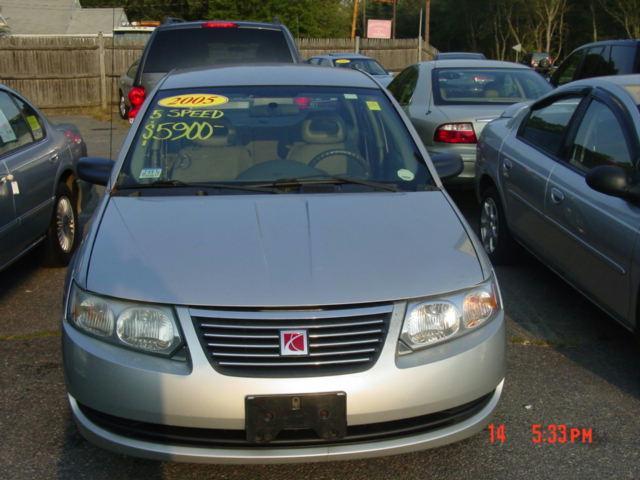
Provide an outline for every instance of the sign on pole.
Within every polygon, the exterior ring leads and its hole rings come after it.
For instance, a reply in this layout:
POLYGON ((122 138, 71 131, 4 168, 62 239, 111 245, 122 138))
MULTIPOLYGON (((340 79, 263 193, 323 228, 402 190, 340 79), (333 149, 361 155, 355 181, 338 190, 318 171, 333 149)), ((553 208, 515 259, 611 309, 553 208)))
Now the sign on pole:
POLYGON ((390 20, 368 19, 367 24, 367 38, 384 38, 388 39, 391 38, 391 29, 392 21, 390 20))

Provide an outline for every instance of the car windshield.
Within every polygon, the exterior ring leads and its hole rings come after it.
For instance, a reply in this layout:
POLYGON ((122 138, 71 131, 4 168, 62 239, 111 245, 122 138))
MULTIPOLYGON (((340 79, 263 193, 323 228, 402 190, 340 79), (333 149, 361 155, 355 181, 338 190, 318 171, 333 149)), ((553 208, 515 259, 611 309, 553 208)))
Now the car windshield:
POLYGON ((435 103, 439 105, 456 104, 510 104, 537 99, 552 89, 551 85, 547 82, 537 73, 528 69, 488 68, 438 68, 433 70, 433 89, 435 103))
POLYGON ((379 89, 294 86, 279 87, 234 87, 160 91, 152 101, 140 126, 118 177, 116 190, 143 187, 179 187, 217 185, 212 188, 254 186, 277 188, 279 184, 299 187, 303 184, 331 184, 335 191, 361 191, 377 187, 382 190, 418 191, 431 188, 434 184, 427 167, 406 127, 394 107, 379 89))
POLYGON ((283 31, 277 30, 250 28, 181 28, 158 31, 155 36, 144 65, 144 73, 164 73, 176 69, 236 63, 257 63, 274 62, 293 63, 293 57, 285 39, 283 31))
POLYGON ((334 60, 334 66, 344 68, 350 68, 354 69, 361 70, 372 75, 388 75, 388 72, 376 61, 372 59, 354 59, 340 58, 334 60))

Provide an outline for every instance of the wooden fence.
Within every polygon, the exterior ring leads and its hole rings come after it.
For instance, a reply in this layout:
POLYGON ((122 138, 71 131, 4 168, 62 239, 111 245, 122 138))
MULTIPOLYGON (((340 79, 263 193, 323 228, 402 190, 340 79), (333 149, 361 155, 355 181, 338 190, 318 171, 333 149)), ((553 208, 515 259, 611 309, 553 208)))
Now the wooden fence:
MULTIPOLYGON (((118 78, 141 53, 144 47, 144 42, 113 43, 112 35, 99 35, 89 36, 56 36, 52 35, 24 36, 0 36, 0 81, 20 92, 42 109, 49 111, 109 110, 118 99, 118 78)), ((302 57, 306 58, 328 52, 352 52, 357 49, 362 53, 375 58, 389 70, 398 71, 418 60, 418 39, 397 39, 393 40, 379 39, 312 39, 304 38, 297 41, 302 57)), ((430 47, 422 50, 422 59, 432 58, 434 50, 430 47)))

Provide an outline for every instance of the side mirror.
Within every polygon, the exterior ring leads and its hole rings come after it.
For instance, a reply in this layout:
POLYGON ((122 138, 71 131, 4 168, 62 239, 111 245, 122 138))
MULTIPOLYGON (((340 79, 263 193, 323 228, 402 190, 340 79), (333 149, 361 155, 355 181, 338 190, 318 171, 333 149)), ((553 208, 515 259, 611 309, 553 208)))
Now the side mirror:
POLYGON ((592 169, 586 174, 586 183, 592 189, 605 194, 631 200, 636 200, 640 199, 640 187, 632 182, 628 174, 625 170, 617 166, 607 165, 605 166, 599 166, 592 169))
POLYGON ((83 157, 79 159, 77 166, 77 173, 80 179, 93 184, 105 186, 108 182, 115 162, 110 159, 98 157, 83 157))
POLYGON ((464 165, 461 157, 459 154, 443 153, 435 153, 430 156, 436 170, 441 179, 445 179, 458 176, 463 170, 464 165))

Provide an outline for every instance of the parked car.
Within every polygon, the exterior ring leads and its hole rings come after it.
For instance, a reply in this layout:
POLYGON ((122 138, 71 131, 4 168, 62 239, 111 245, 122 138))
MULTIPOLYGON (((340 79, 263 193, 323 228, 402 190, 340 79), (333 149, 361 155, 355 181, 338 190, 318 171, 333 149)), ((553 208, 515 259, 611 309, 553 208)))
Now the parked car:
POLYGON ((307 60, 307 63, 314 65, 355 69, 363 71, 371 75, 385 87, 393 80, 393 74, 389 72, 378 62, 374 59, 360 54, 352 53, 330 53, 330 54, 315 56, 307 60))
POLYGON ((553 60, 548 52, 529 52, 524 55, 521 63, 526 66, 532 68, 542 75, 546 77, 550 72, 553 65, 553 60))
MULTIPOLYGON (((474 234, 443 188, 432 163, 409 122, 384 89, 364 73, 349 69, 265 65, 222 67, 171 73, 162 81, 137 118, 115 164, 107 159, 83 159, 79 166, 80 177, 106 186, 106 192, 67 278, 63 330, 64 369, 72 412, 83 435, 101 446, 136 455, 182 461, 245 463, 309 461, 365 457, 418 450, 459 440, 483 429, 500 398, 505 372, 505 325, 499 290, 489 262, 474 234)), ((443 175, 456 174, 462 167, 460 157, 447 155, 434 159, 443 175)))
POLYGON ((639 40, 610 40, 591 43, 582 46, 573 51, 558 67, 551 77, 551 83, 555 86, 559 86, 575 80, 602 76, 631 74, 640 72, 639 40))
POLYGON ((172 70, 228 64, 269 63, 299 63, 300 59, 296 44, 289 30, 283 24, 233 21, 197 21, 193 22, 173 21, 156 28, 146 44, 134 81, 134 87, 130 89, 128 96, 130 104, 128 115, 132 122, 146 97, 162 77, 172 70))
POLYGON ((638 331, 638 296, 640 292, 640 277, 637 272, 640 258, 637 248, 640 217, 637 175, 640 139, 640 75, 583 80, 561 87, 530 106, 515 106, 485 128, 478 145, 478 174, 476 186, 481 205, 480 231, 485 250, 495 263, 512 262, 516 244, 523 245, 595 303, 628 328, 638 331))
POLYGON ((483 60, 487 58, 483 53, 473 52, 438 52, 435 56, 434 60, 483 60))
POLYGON ((129 93, 133 87, 137 73, 140 59, 136 59, 130 66, 119 78, 119 113, 122 119, 129 119, 128 115, 132 105, 129 97, 129 93))
POLYGON ((475 172, 476 147, 477 137, 487 123, 496 118, 511 104, 536 99, 551 90, 551 86, 537 73, 519 64, 486 60, 437 60, 413 65, 402 71, 391 83, 388 88, 409 117, 430 154, 443 153, 460 153, 464 162, 464 171, 456 178, 448 180, 449 185, 472 185, 475 172))
POLYGON ((75 166, 80 154, 86 153, 86 147, 76 127, 68 124, 56 125, 51 123, 21 95, 5 86, 0 84, 0 271, 37 246, 43 245, 46 264, 60 266, 68 263, 80 239, 77 222, 79 196, 76 180, 75 166))

